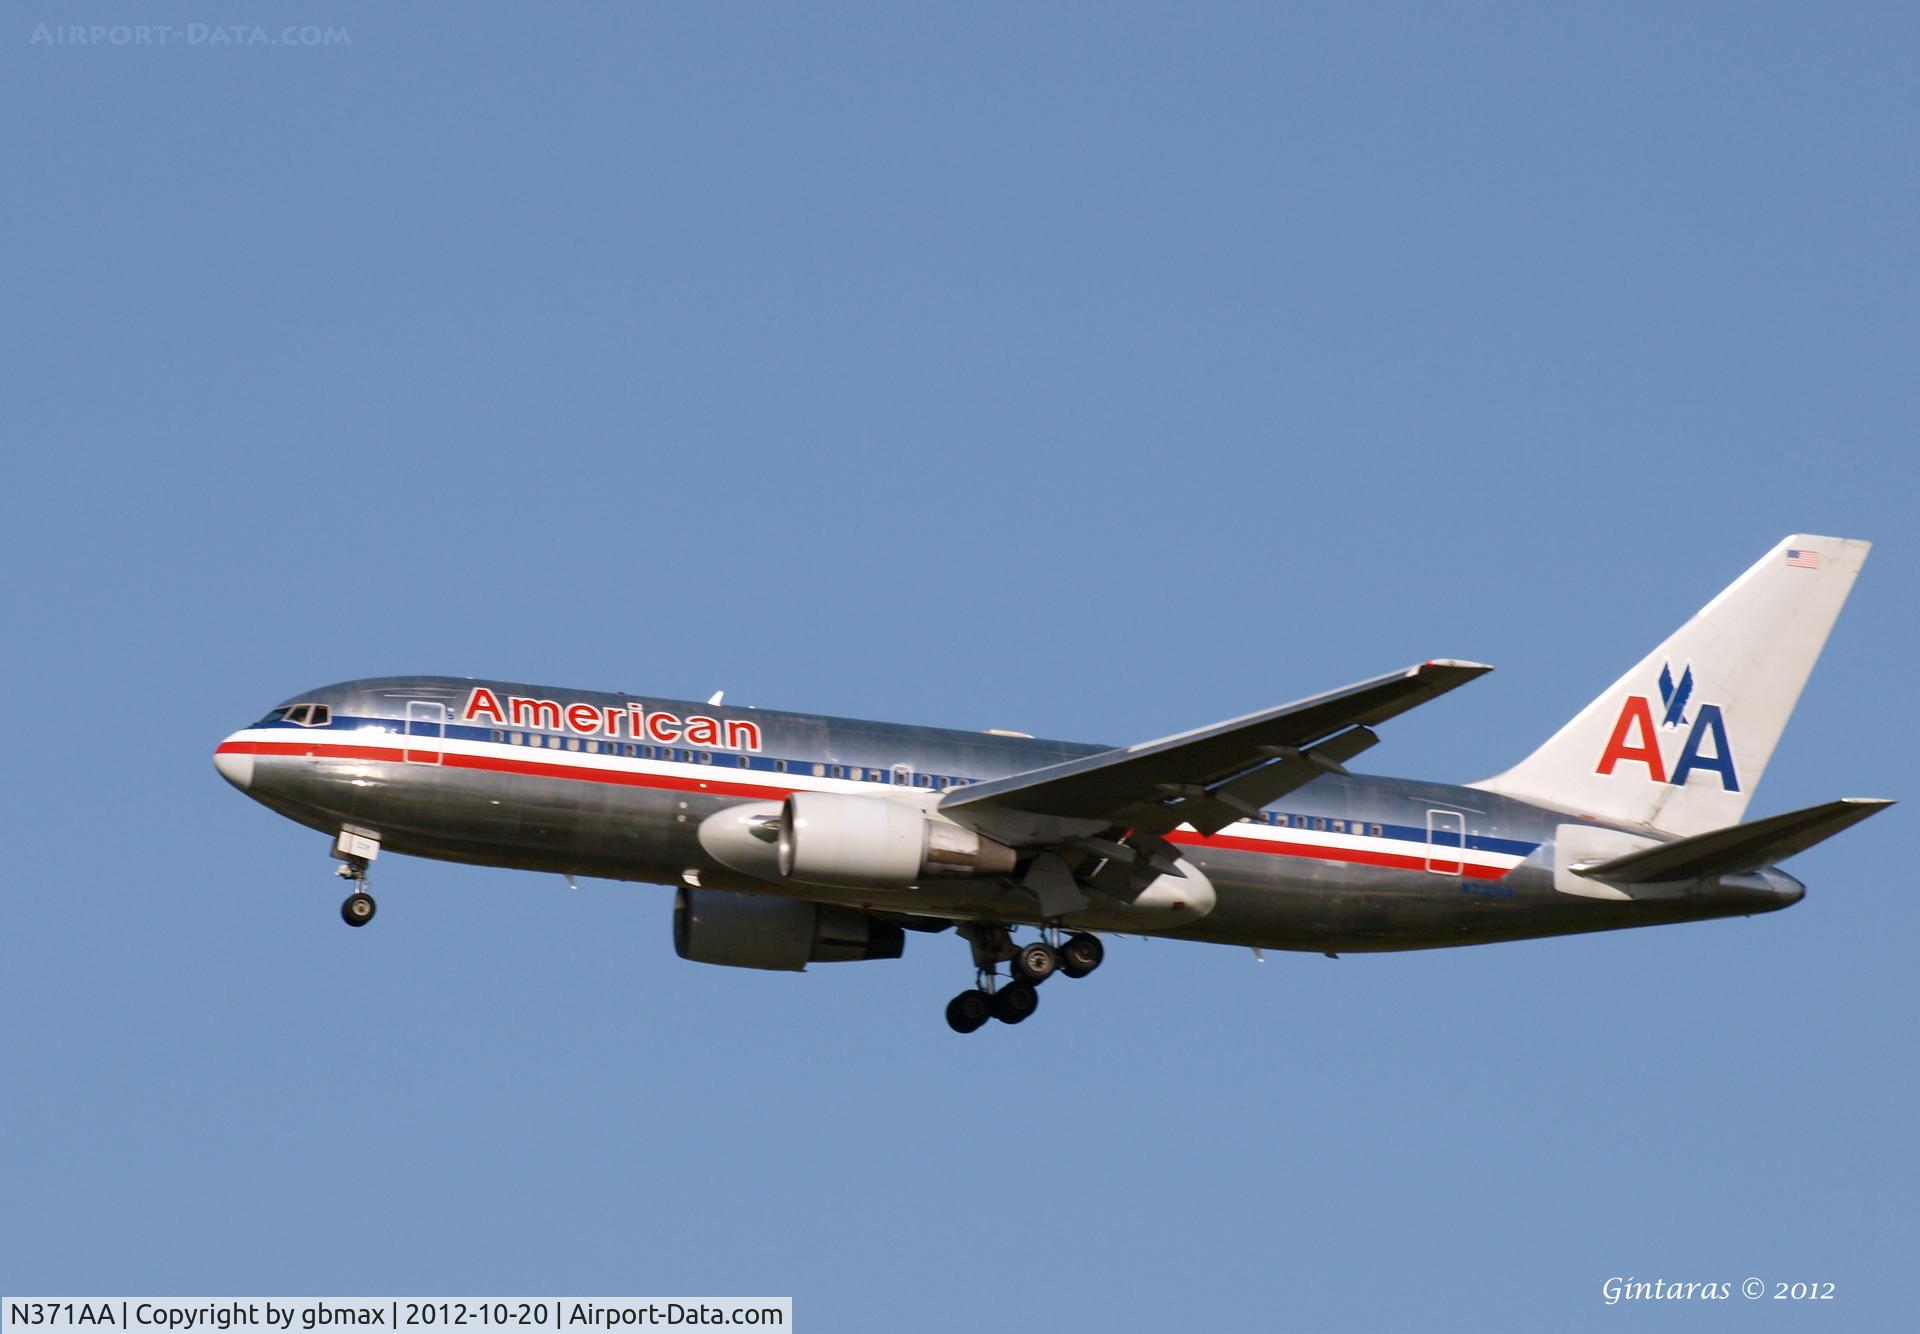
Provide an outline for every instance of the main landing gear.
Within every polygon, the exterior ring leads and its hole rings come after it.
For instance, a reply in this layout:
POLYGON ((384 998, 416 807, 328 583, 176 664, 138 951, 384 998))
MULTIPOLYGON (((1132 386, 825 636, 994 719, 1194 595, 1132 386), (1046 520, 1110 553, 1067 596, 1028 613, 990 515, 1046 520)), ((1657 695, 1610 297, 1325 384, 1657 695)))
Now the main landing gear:
POLYGON ((976 987, 953 998, 946 1008, 947 1023, 956 1033, 973 1033, 993 1018, 1007 1024, 1019 1024, 1035 1012, 1038 1001, 1037 987, 1058 972, 1077 979, 1094 971, 1104 959, 1104 949, 1098 937, 1081 931, 1061 940, 1057 926, 1046 926, 1040 939, 1016 947, 1006 927, 970 924, 961 926, 960 933, 971 945, 976 971, 976 987), (998 971, 1000 962, 1008 963, 1011 976, 1003 982, 998 971))
POLYGON ((371 921, 377 910, 377 903, 366 888, 371 860, 378 855, 380 841, 369 836, 344 830, 337 838, 332 855, 342 863, 336 870, 336 874, 352 883, 352 891, 341 905, 340 916, 349 926, 360 927, 371 921))

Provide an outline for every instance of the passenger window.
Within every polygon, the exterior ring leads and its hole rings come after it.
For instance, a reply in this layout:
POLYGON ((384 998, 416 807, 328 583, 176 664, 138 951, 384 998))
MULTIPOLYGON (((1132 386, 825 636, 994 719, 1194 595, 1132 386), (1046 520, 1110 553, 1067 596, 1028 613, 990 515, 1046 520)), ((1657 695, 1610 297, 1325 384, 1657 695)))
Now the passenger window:
POLYGON ((925 774, 915 774, 914 779, 915 785, 924 788, 931 786, 929 776, 925 774))
POLYGON ((510 733, 510 740, 511 744, 518 745, 524 744, 524 734, 518 731, 510 733))
POLYGON ((814 776, 825 776, 826 770, 825 765, 818 763, 812 764, 812 771, 814 776))
POLYGON ((1345 833, 1345 821, 1336 819, 1330 822, 1330 827, 1332 832, 1345 833))
POLYGON ((490 738, 493 742, 498 743, 504 741, 504 733, 498 730, 493 730, 490 734, 490 738))
POLYGON ((774 763, 775 772, 782 773, 788 772, 788 762, 784 759, 777 759, 774 763))
POLYGON ((1382 826, 1374 823, 1371 827, 1371 834, 1376 837, 1382 836, 1382 826))
POLYGON ((699 752, 698 758, 700 763, 712 765, 714 758, 713 752, 699 752))
POLYGON ((571 751, 579 751, 581 747, 581 741, 577 738, 568 738, 566 742, 566 748, 571 751))
POLYGON ((590 740, 585 743, 585 748, 588 753, 597 754, 599 750, 599 742, 594 740, 590 740))
POLYGON ((910 769, 904 765, 897 765, 892 768, 894 785, 907 785, 910 781, 910 769))

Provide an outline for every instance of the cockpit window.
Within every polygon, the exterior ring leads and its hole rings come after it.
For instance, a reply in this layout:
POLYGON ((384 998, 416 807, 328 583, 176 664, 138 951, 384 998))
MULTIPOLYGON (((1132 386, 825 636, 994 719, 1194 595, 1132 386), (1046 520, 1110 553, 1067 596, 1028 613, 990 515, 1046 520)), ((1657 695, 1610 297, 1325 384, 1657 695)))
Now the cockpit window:
POLYGON ((284 706, 271 711, 258 725, 265 726, 280 722, 286 722, 305 727, 324 727, 330 724, 330 707, 323 704, 304 703, 291 706, 284 706))

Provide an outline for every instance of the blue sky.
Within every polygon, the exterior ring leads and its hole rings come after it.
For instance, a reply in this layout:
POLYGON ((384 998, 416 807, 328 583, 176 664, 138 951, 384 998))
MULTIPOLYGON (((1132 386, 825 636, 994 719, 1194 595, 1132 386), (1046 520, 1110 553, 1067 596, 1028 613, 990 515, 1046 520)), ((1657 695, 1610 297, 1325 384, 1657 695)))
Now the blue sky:
POLYGON ((0 974, 0 1291, 29 1292, 790 1294, 805 1329, 959 1331, 1036 1312, 1058 1328, 1889 1328, 1908 1314, 1916 1164, 1909 805, 1795 861, 1807 901, 1773 917, 1428 954, 1340 958, 1118 941, 1098 978, 1050 989, 1034 1023, 956 1039, 939 1017, 968 968, 951 938, 915 939, 905 960, 771 977, 680 963, 669 946, 669 890, 384 859, 376 927, 346 931, 324 841, 239 798, 208 762, 218 737, 308 685, 383 672, 443 671, 1124 743, 1247 711, 1436 655, 1495 662, 1498 673, 1392 725, 1361 768, 1464 781, 1522 755, 1786 532, 1833 532, 1879 543, 1751 810, 1757 816, 1845 794, 1911 797, 1917 259, 1916 15, 1909 6, 282 6, 272 21, 341 25, 351 42, 322 48, 35 44, 39 22, 229 22, 201 6, 10 5, 0 37, 0 311, 10 864, 0 974), (1834 1281, 1834 1304, 1608 1310, 1599 1290, 1610 1277, 1834 1281))

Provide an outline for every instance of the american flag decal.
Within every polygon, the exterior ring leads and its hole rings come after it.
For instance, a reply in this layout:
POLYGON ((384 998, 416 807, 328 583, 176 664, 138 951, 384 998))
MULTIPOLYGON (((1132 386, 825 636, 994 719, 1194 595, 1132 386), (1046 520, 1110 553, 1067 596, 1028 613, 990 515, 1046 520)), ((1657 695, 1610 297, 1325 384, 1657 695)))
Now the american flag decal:
POLYGON ((1790 549, 1786 553, 1786 564, 1790 568, 1817 570, 1819 566, 1819 552, 1809 549, 1790 549))

